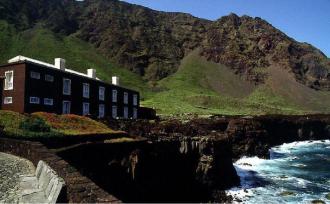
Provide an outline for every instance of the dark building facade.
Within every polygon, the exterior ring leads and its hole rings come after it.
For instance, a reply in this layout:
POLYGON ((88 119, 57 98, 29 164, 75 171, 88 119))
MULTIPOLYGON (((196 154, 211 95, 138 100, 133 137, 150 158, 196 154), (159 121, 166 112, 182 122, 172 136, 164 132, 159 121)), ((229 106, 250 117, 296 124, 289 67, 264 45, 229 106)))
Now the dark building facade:
POLYGON ((80 73, 65 68, 65 60, 57 58, 54 65, 21 56, 18 56, 10 60, 8 64, 0 66, 0 77, 4 76, 1 98, 1 109, 6 110, 10 110, 22 113, 43 112, 62 114, 92 115, 101 118, 105 117, 122 118, 128 119, 138 117, 139 101, 140 96, 138 92, 118 86, 118 77, 113 77, 113 84, 106 83, 96 78, 96 72, 92 69, 88 69, 87 74, 80 73))

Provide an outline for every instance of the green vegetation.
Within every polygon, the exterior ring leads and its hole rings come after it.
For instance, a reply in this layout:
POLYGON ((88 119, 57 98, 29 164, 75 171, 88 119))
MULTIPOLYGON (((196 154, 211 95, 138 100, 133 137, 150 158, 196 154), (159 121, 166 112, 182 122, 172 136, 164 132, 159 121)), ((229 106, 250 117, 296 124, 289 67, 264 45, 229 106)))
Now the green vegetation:
POLYGON ((107 134, 124 133, 119 131, 115 131, 109 128, 104 124, 91 119, 86 117, 69 114, 70 115, 58 115, 49 113, 41 112, 36 112, 38 113, 33 113, 32 116, 39 118, 45 121, 47 125, 48 125, 54 130, 55 130, 60 133, 66 135, 78 135, 99 134, 107 134))
POLYGON ((17 32, 14 27, 5 22, 0 20, 0 63, 3 64, 9 59, 18 55, 34 58, 43 61, 53 64, 54 62, 54 58, 61 57, 66 59, 68 68, 85 73, 88 68, 95 68, 97 71, 97 77, 105 81, 111 82, 111 76, 119 76, 121 79, 122 85, 139 91, 147 95, 146 84, 139 75, 133 73, 111 62, 96 51, 92 46, 72 35, 68 36, 63 36, 59 34, 55 34, 48 30, 44 29, 37 25, 35 28, 27 30, 23 32, 17 32))
MULTIPOLYGON (((123 86, 139 91, 142 97, 141 105, 155 108, 159 114, 176 114, 193 113, 205 115, 212 114, 239 115, 280 114, 297 114, 323 112, 330 112, 330 107, 326 101, 330 101, 330 93, 323 91, 316 91, 299 83, 283 69, 269 68, 260 68, 255 71, 270 76, 268 81, 263 85, 256 86, 234 74, 232 70, 225 66, 207 61, 199 55, 197 51, 193 52, 182 60, 178 71, 171 76, 157 82, 147 82, 140 76, 128 70, 117 65, 103 56, 91 45, 79 39, 74 35, 64 36, 43 28, 39 25, 19 33, 12 25, 0 20, 0 63, 5 63, 8 59, 18 55, 22 55, 53 63, 53 58, 62 57, 66 59, 68 68, 83 72, 92 67, 97 69, 97 75, 100 79, 110 82, 113 75, 119 76, 123 86)), ((54 133, 72 134, 68 130, 62 130, 54 133)), ((25 116, 19 116, 23 121, 25 116)), ((72 135, 78 133, 73 130, 72 135)), ((14 127, 19 131, 24 130, 14 127)), ((54 132, 52 127, 50 133, 54 132)))
POLYGON ((288 100, 279 94, 275 94, 274 90, 266 84, 263 86, 256 86, 247 82, 236 75, 228 68, 215 63, 209 62, 197 55, 197 52, 193 52, 183 60, 178 72, 172 76, 163 80, 158 83, 158 89, 163 91, 157 92, 154 96, 143 102, 144 105, 156 108, 159 113, 168 114, 196 113, 201 114, 217 114, 234 115, 278 114, 282 113, 289 114, 300 114, 304 112, 300 106, 292 101, 288 100))
POLYGON ((25 131, 38 132, 50 132, 51 128, 42 118, 36 117, 27 117, 27 118, 23 120, 20 124, 19 128, 25 131))
POLYGON ((4 131, 7 136, 21 138, 59 137, 68 136, 77 136, 103 134, 101 135, 108 134, 109 136, 119 134, 125 133, 120 131, 115 131, 109 128, 105 125, 89 118, 73 115, 60 115, 45 113, 34 113, 30 115, 25 114, 25 115, 10 111, 0 111, 0 126, 4 126, 4 131))

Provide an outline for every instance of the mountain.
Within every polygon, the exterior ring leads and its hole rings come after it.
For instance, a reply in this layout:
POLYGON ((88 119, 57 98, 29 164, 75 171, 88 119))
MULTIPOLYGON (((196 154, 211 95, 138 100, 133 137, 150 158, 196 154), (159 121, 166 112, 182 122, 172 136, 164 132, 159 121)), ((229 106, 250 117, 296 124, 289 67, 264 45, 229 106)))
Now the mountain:
POLYGON ((126 86, 137 89, 142 92, 143 104, 154 107, 164 113, 178 113, 195 112, 200 113, 249 114, 323 112, 330 112, 330 61, 321 51, 306 43, 297 42, 262 19, 231 14, 214 21, 197 18, 189 14, 161 12, 115 0, 86 0, 82 2, 71 0, 22 0, 18 1, 0 0, 0 61, 3 62, 14 55, 22 54, 51 62, 54 57, 60 56, 66 58, 71 68, 76 68, 79 72, 90 67, 96 68, 102 79, 109 80, 112 74, 119 75, 126 86))

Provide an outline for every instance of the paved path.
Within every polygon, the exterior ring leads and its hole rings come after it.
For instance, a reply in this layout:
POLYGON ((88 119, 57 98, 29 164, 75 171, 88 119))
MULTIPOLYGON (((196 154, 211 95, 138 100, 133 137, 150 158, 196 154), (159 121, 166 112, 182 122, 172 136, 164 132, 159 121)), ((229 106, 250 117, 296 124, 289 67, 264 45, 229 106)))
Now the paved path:
POLYGON ((35 168, 33 164, 29 161, 25 159, 8 154, 2 153, 0 151, 0 203, 8 203, 15 202, 19 197, 20 190, 19 186, 20 180, 20 176, 29 175, 34 174, 35 170, 35 168))

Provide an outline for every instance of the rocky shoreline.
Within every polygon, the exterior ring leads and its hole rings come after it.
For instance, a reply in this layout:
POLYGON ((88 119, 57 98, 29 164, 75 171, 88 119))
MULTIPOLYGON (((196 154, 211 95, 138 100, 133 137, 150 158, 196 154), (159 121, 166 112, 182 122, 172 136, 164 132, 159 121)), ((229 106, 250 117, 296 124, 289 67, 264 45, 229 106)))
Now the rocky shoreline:
POLYGON ((174 139, 183 140, 183 138, 205 138, 226 140, 233 150, 233 158, 237 159, 243 156, 257 156, 263 158, 269 158, 269 149, 274 146, 297 141, 330 139, 330 115, 291 115, 287 116, 281 115, 270 115, 268 116, 213 116, 206 118, 202 118, 194 117, 186 120, 176 119, 175 118, 169 119, 145 120, 131 121, 112 121, 108 123, 110 127, 127 131, 130 135, 141 136, 153 141, 161 140, 174 139))
MULTIPOLYGON (((271 147, 296 141, 330 139, 330 115, 280 116, 264 116, 248 117, 234 116, 230 117, 214 116, 206 118, 193 117, 185 120, 173 118, 151 120, 103 121, 114 129, 125 131, 134 138, 141 138, 131 141, 89 141, 74 145, 57 142, 53 146, 50 141, 43 144, 52 152, 69 164, 70 168, 59 169, 56 162, 52 167, 61 171, 62 175, 70 175, 71 169, 77 169, 81 175, 86 177, 110 195, 124 202, 232 202, 231 197, 226 195, 225 190, 240 184, 239 177, 233 165, 234 161, 244 156, 257 156, 263 158, 268 158, 271 147)), ((84 200, 87 195, 85 191, 79 196, 79 188, 73 185, 78 194, 74 195, 84 200)), ((26 154, 16 154, 24 157, 26 154)), ((68 197, 72 196, 68 191, 68 197)))
POLYGON ((219 202, 226 201, 230 201, 230 197, 226 197, 224 190, 234 186, 239 185, 239 178, 231 163, 243 156, 257 156, 263 158, 269 158, 269 148, 286 143, 308 140, 321 140, 330 138, 330 115, 324 115, 287 116, 275 115, 272 116, 241 117, 239 116, 228 117, 214 116, 207 118, 193 118, 188 120, 172 119, 145 120, 133 121, 119 121, 108 123, 112 127, 127 131, 131 135, 146 137, 152 143, 160 144, 168 142, 174 142, 179 144, 180 153, 185 154, 196 151, 198 154, 198 163, 197 168, 193 169, 194 173, 193 179, 197 180, 202 186, 206 186, 210 193, 207 201, 214 201, 219 202))

